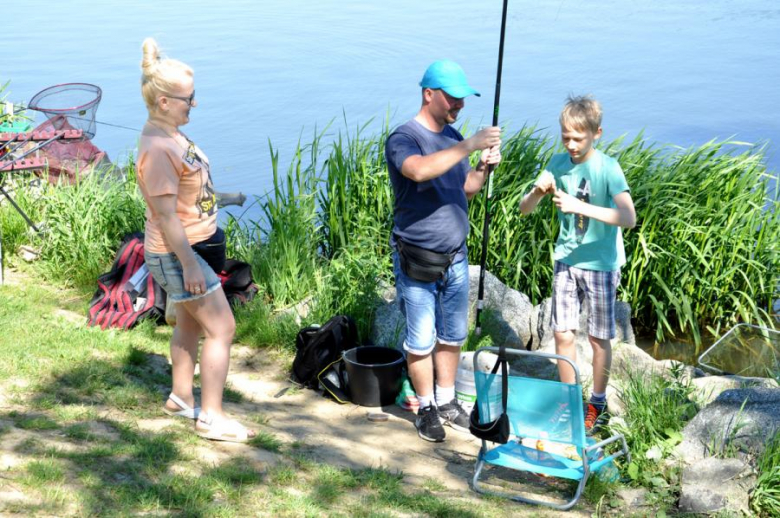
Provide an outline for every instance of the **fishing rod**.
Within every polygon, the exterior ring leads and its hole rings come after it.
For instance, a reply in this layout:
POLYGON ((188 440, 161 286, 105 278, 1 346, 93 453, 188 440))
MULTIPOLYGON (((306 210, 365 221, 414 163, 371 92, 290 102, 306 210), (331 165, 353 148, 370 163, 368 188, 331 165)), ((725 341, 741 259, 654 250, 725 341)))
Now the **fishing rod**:
MULTIPOLYGON (((142 131, 140 129, 116 124, 101 121, 97 120, 80 117, 69 115, 68 118, 74 120, 93 122, 97 124, 133 131, 139 133, 142 131)), ((24 112, 28 110, 39 111, 44 111, 38 109, 22 105, 15 105, 15 106, 11 115, 16 115, 24 112)))
MULTIPOLYGON (((485 210, 485 215, 483 227, 483 235, 480 264, 480 272, 476 315, 475 334, 481 336, 481 315, 484 303, 484 284, 486 269, 487 250, 489 239, 490 209, 490 199, 492 198, 493 164, 489 164, 487 171, 487 181, 488 185, 483 195, 485 210)), ((504 0, 503 5, 497 71, 494 104, 492 126, 498 126, 499 105, 503 59, 503 57, 508 0, 504 0)))

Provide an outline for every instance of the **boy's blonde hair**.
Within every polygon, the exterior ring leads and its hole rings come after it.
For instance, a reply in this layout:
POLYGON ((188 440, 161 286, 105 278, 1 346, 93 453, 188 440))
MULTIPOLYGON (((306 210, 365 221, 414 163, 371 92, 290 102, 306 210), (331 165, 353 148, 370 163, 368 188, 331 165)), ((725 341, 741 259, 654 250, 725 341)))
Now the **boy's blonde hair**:
POLYGON ((602 116, 602 109, 600 103, 590 95, 580 96, 570 96, 568 97, 559 119, 562 128, 570 128, 578 130, 588 130, 594 133, 598 132, 601 126, 602 116))
POLYGON ((157 99, 160 95, 169 95, 184 78, 193 77, 193 70, 187 65, 176 59, 162 58, 157 42, 152 38, 146 38, 142 43, 143 57, 141 65, 142 71, 141 85, 143 98, 148 109, 152 110, 156 107, 157 99))

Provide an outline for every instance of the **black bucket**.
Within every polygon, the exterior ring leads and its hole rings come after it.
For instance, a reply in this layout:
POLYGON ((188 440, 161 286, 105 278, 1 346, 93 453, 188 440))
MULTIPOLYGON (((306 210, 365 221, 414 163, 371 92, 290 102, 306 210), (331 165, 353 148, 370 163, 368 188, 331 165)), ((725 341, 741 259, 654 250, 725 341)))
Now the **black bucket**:
POLYGON ((352 402, 358 405, 372 407, 391 405, 400 391, 402 383, 402 370, 404 363, 404 358, 401 351, 391 348, 375 346, 363 346, 348 350, 343 355, 347 372, 352 402))

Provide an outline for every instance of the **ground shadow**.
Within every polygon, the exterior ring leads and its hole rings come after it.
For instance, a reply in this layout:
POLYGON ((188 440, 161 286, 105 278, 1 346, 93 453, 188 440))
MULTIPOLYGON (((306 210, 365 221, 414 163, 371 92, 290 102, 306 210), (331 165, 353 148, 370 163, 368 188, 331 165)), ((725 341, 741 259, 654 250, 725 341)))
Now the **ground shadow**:
POLYGON ((66 499, 43 498, 44 503, 32 502, 3 503, 2 509, 31 514, 39 513, 74 514, 73 504, 79 506, 76 513, 91 516, 136 514, 164 509, 166 513, 200 516, 218 498, 224 498, 225 492, 261 483, 265 475, 255 464, 237 456, 215 463, 203 473, 185 468, 193 457, 184 449, 190 441, 200 441, 194 434, 191 420, 168 419, 160 415, 159 409, 170 384, 169 365, 164 357, 132 348, 120 362, 95 359, 62 371, 52 379, 39 385, 27 401, 32 410, 23 412, 15 411, 0 414, 3 449, 15 457, 19 468, 12 481, 40 493, 52 482, 64 483, 76 496, 77 505, 66 499), (150 418, 157 426, 143 427, 139 423, 150 418))

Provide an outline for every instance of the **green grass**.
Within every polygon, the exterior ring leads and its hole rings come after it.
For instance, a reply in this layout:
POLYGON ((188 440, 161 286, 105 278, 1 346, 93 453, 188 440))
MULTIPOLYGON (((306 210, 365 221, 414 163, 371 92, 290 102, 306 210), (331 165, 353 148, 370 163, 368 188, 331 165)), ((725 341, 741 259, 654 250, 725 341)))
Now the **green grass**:
POLYGON ((668 378, 650 373, 635 371, 624 372, 620 377, 622 384, 618 392, 625 407, 624 423, 610 425, 610 430, 624 435, 631 454, 631 463, 621 462, 619 466, 622 474, 633 484, 646 487, 662 502, 667 506, 677 495, 680 474, 676 469, 664 467, 663 460, 669 457, 673 450, 682 440, 682 430, 687 422, 697 414, 698 408, 690 399, 694 389, 690 382, 684 378, 683 370, 679 367, 673 367, 668 378))
POLYGON ((88 298, 72 289, 50 287, 33 273, 0 287, 0 347, 5 352, 0 367, 0 387, 5 398, 13 403, 15 410, 0 412, 5 453, 18 457, 20 467, 3 475, 26 496, 24 500, 0 503, 0 513, 67 516, 133 516, 138 514, 236 517, 269 514, 276 516, 425 516, 500 517, 511 511, 513 504, 469 498, 430 482, 419 488, 401 474, 381 469, 350 469, 326 464, 304 454, 300 443, 286 442, 266 428, 267 420, 260 414, 252 416, 260 435, 249 446, 269 451, 279 459, 277 465, 261 463, 241 450, 223 450, 195 436, 189 421, 170 419, 160 428, 147 429, 138 423, 161 418, 159 408, 169 388, 171 378, 166 359, 170 330, 145 325, 128 332, 95 330, 56 315, 61 306, 77 297, 83 312, 88 298), (219 460, 201 458, 200 448, 213 448, 221 452, 219 460))
MULTIPOLYGON (((776 295, 776 272, 780 267, 780 206, 765 193, 768 178, 763 148, 737 142, 710 142, 696 148, 684 149, 647 143, 641 135, 628 143, 620 139, 602 144, 602 150, 618 159, 625 171, 637 209, 638 227, 623 231, 627 256, 618 297, 631 304, 637 332, 654 334, 658 341, 671 336, 690 339, 699 348, 704 333, 715 338, 739 321, 772 326, 767 309, 776 295)), ((346 254, 368 269, 379 267, 378 276, 391 281, 388 241, 392 222, 392 193, 384 157, 384 143, 389 129, 387 123, 380 134, 365 136, 365 125, 338 133, 330 147, 321 145, 322 133, 297 152, 286 177, 274 176, 274 187, 263 207, 262 221, 231 222, 236 252, 253 264, 267 297, 276 307, 286 306, 308 297, 323 304, 320 313, 332 315, 335 310, 326 290, 332 284, 333 262, 346 254)), ((548 197, 529 217, 519 214, 518 203, 554 152, 560 151, 558 141, 532 126, 504 136, 503 160, 494 173, 494 189, 487 268, 506 284, 527 294, 534 304, 551 295, 552 250, 558 231, 556 212, 548 197)), ((469 263, 479 264, 485 204, 481 195, 470 202, 469 263)), ((357 315, 365 328, 371 313, 357 315)), ((275 154, 272 168, 279 171, 275 154)), ((352 280, 362 286, 359 274, 352 280)))
MULTIPOLYGON (((45 221, 45 233, 34 237, 10 205, 0 205, 0 220, 5 258, 16 264, 15 251, 20 244, 31 244, 41 249, 42 260, 24 269, 31 277, 17 286, 0 288, 0 348, 4 353, 0 373, 5 399, 21 408, 0 416, 27 435, 14 450, 27 458, 24 481, 41 502, 14 506, 13 512, 62 514, 75 505, 87 514, 167 513, 189 515, 244 516, 260 509, 275 515, 389 516, 398 514, 436 516, 493 516, 507 512, 503 505, 486 499, 478 505, 462 501, 428 482, 422 490, 408 486, 402 473, 334 468, 303 457, 297 444, 287 445, 270 433, 261 433, 254 445, 281 456, 290 465, 253 473, 247 460, 235 459, 216 465, 202 465, 188 453, 196 438, 182 422, 158 432, 141 431, 127 423, 157 415, 170 381, 166 359, 170 330, 159 333, 148 321, 129 333, 86 329, 55 313, 65 307, 83 314, 97 275, 107 269, 121 237, 143 226, 143 205, 131 170, 127 183, 89 178, 74 187, 43 187, 44 194, 20 183, 14 196, 35 221, 45 221), (52 436, 67 443, 67 448, 51 447, 52 436), (60 468, 71 485, 58 482, 60 468), (41 285, 41 275, 57 288, 41 285), (55 480, 46 490, 42 479, 55 480)), ((705 332, 715 336, 738 321, 769 324, 766 308, 776 294, 776 272, 780 270, 778 202, 765 211, 763 149, 737 143, 713 142, 687 150, 648 144, 640 137, 629 143, 619 140, 603 144, 604 151, 617 157, 625 170, 637 208, 639 225, 624 234, 628 259, 619 296, 632 304, 635 328, 662 336, 688 333, 697 343, 705 332)), ((261 291, 257 299, 237 312, 237 340, 289 356, 298 328, 311 322, 322 323, 337 313, 355 316, 363 339, 368 336, 382 283, 391 281, 388 243, 393 201, 382 150, 388 127, 379 135, 364 137, 364 126, 338 135, 332 146, 322 146, 323 131, 314 135, 310 144, 300 144, 285 174, 280 173, 277 153, 272 150, 273 189, 261 203, 262 221, 228 221, 227 230, 230 254, 251 264, 261 291), (309 314, 298 322, 289 307, 305 300, 309 314)), ((557 221, 549 199, 527 218, 518 214, 518 201, 559 144, 531 126, 505 137, 504 160, 495 173, 489 270, 537 303, 549 294, 557 221)), ((620 469, 634 484, 650 488, 662 507, 675 499, 679 474, 658 464, 680 440, 680 431, 695 409, 687 400, 691 389, 678 374, 670 380, 639 375, 629 376, 622 394, 627 409, 625 433, 634 461, 620 469)), ((770 516, 776 509, 777 455, 769 452, 762 461, 761 481, 751 505, 770 516)), ((484 207, 481 196, 470 203, 471 231, 469 245, 471 263, 477 263, 484 207)), ((609 488, 595 488, 591 500, 610 499, 609 488)), ((492 342, 490 312, 486 313, 484 343, 492 342)), ((243 395, 228 389, 226 399, 239 403, 243 395)))
MULTIPOLYGON (((627 257, 618 297, 631 304, 634 328, 641 334, 653 333, 658 341, 670 336, 689 338, 699 348, 704 334, 716 338, 738 321, 773 326, 767 310, 777 295, 777 273, 780 269, 780 201, 766 197, 767 173, 763 148, 737 142, 712 142, 690 149, 647 143, 641 135, 629 142, 620 139, 602 143, 601 149, 617 158, 625 171, 637 209, 637 227, 623 232, 627 257)), ((354 314, 363 335, 372 325, 375 282, 392 280, 388 240, 392 224, 393 197, 384 156, 384 143, 390 128, 387 122, 379 134, 365 135, 367 124, 350 128, 347 122, 328 145, 322 142, 331 125, 299 144, 286 170, 279 163, 279 154, 271 146, 272 190, 257 201, 263 214, 259 221, 229 219, 226 225, 230 255, 250 263, 263 300, 273 313, 306 300, 311 308, 311 321, 323 321, 339 312, 354 314)), ((7 204, 0 207, 0 230, 3 235, 5 257, 13 259, 19 244, 32 244, 43 252, 37 268, 53 281, 91 290, 97 275, 107 269, 122 236, 143 227, 143 204, 131 166, 126 182, 92 176, 72 187, 43 186, 42 194, 20 183, 15 195, 21 206, 47 230, 40 236, 31 236, 18 214, 7 204)), ((556 139, 528 125, 504 136, 503 162, 495 169, 487 268, 509 286, 527 294, 534 304, 550 295, 554 243, 558 229, 555 211, 548 197, 529 217, 519 214, 518 203, 559 145, 556 139)), ((469 203, 471 229, 468 241, 470 263, 479 263, 485 205, 481 195, 469 203)), ((257 334, 261 342, 283 338, 257 334)))
POLYGON ((780 516, 780 432, 776 432, 767 442, 762 453, 757 460, 757 467, 758 477, 756 486, 750 496, 751 509, 760 517, 780 516))
POLYGON ((296 322, 294 315, 287 313, 274 313, 271 305, 264 300, 262 296, 258 296, 250 303, 237 309, 235 313, 237 327, 235 340, 239 342, 265 348, 288 350, 294 347, 295 337, 300 327, 296 322))
POLYGON ((283 443, 276 435, 263 431, 261 431, 257 436, 250 441, 251 445, 273 452, 277 452, 281 451, 283 443))
MULTIPOLYGON (((649 144, 640 136, 627 144, 620 139, 602 144, 602 150, 618 159, 626 174, 637 211, 637 228, 623 231, 627 260, 623 269, 619 298, 632 304, 633 323, 639 332, 653 332, 659 342, 667 336, 690 336, 698 347, 704 331, 716 337, 739 321, 773 326, 767 310, 776 296, 776 273, 780 267, 780 204, 766 197, 768 176, 764 159, 764 149, 737 142, 710 142, 697 148, 685 149, 649 144)), ((551 294, 552 250, 557 233, 557 219, 548 196, 531 215, 522 218, 517 209, 519 201, 559 145, 533 128, 525 128, 507 138, 501 164, 496 168, 492 206, 491 243, 502 243, 489 249, 488 269, 510 286, 527 294, 535 304, 551 294)), ((479 260, 484 204, 481 196, 470 203, 471 233, 469 237, 470 262, 475 265, 479 260)))
POLYGON ((44 260, 41 268, 54 280, 88 288, 94 288, 97 276, 104 272, 112 260, 120 240, 129 233, 143 230, 145 208, 140 192, 137 188, 131 171, 131 177, 124 182, 110 174, 101 179, 98 175, 89 175, 75 185, 67 188, 46 185, 45 203, 41 203, 40 216, 47 230, 38 241, 44 260))
POLYGON ((42 230, 40 235, 29 229, 21 217, 9 203, 0 207, 0 232, 3 236, 4 257, 18 263, 14 253, 20 245, 30 245, 39 250, 42 260, 35 263, 36 268, 52 281, 86 290, 94 290, 96 279, 111 263, 122 237, 130 233, 143 230, 145 208, 140 192, 136 187, 133 169, 130 165, 127 181, 121 181, 111 172, 102 178, 97 175, 87 175, 74 186, 52 186, 45 181, 36 181, 31 188, 28 179, 15 181, 14 199, 24 211, 42 230))

